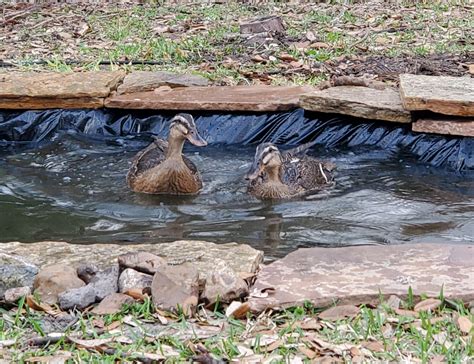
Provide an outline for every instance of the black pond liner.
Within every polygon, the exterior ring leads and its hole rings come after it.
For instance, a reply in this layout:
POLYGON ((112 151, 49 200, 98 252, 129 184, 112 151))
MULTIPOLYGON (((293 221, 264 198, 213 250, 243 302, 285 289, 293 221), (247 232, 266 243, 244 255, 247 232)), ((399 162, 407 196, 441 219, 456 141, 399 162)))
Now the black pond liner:
MULTIPOLYGON (((474 172, 474 138, 445 136, 417 133, 412 132, 409 125, 387 123, 323 114, 308 113, 300 108, 291 112, 271 113, 229 113, 193 112, 199 131, 209 144, 256 144, 270 141, 280 145, 293 145, 313 141, 326 148, 331 148, 369 146, 375 149, 407 152, 422 163, 462 173, 474 172)), ((154 112, 115 110, 59 110, 40 111, 0 111, 0 150, 6 152, 34 148, 55 139, 63 133, 75 134, 76 137, 137 148, 150 140, 152 134, 166 137, 168 130, 169 120, 176 112, 154 112)))

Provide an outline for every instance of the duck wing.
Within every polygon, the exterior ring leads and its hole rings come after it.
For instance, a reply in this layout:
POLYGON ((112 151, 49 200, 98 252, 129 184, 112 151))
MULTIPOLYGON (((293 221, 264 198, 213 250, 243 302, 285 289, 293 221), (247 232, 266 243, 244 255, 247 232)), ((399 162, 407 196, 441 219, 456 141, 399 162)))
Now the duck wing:
POLYGON ((199 176, 199 172, 196 166, 190 159, 183 155, 183 160, 186 165, 191 172, 194 176, 199 176))
POLYGON ((330 186, 335 182, 331 172, 334 168, 334 164, 320 161, 307 156, 301 157, 294 157, 290 160, 286 161, 282 166, 283 170, 282 176, 283 182, 298 189, 301 188, 309 192, 310 191, 320 189, 323 187, 330 186))
POLYGON ((160 139, 156 138, 148 147, 137 153, 134 159, 127 175, 127 180, 131 180, 141 173, 158 165, 164 161, 168 147, 167 141, 160 139))

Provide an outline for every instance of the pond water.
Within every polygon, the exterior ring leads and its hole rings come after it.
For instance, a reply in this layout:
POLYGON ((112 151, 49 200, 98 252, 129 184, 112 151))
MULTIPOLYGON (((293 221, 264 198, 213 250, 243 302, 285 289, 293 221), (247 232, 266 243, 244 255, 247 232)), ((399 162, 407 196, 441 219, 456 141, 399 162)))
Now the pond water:
POLYGON ((336 188, 304 199, 276 202, 262 202, 246 194, 246 183, 243 178, 253 158, 254 147, 216 145, 198 149, 187 148, 186 153, 200 169, 204 182, 204 190, 197 197, 173 197, 141 195, 129 191, 125 182, 125 176, 130 162, 137 150, 130 150, 122 146, 81 140, 68 136, 40 148, 3 156, 0 162, 0 242, 13 241, 65 240, 77 243, 108 242, 162 242, 180 239, 196 239, 220 242, 244 242, 265 251, 268 258, 280 257, 299 247, 422 242, 447 242, 472 243, 474 234, 474 180, 417 163, 405 155, 364 149, 313 149, 308 153, 337 163, 336 188))

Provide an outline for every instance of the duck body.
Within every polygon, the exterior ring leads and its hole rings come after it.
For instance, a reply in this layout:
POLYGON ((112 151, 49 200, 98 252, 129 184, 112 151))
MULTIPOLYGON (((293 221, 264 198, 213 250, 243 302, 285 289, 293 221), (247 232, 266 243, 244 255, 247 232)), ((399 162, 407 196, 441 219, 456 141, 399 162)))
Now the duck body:
POLYGON ((191 116, 188 114, 179 114, 174 120, 181 115, 183 120, 179 119, 171 125, 168 141, 156 138, 148 147, 138 153, 134 159, 127 175, 127 183, 132 191, 151 194, 172 194, 176 195, 187 194, 197 194, 202 188, 202 180, 199 172, 194 163, 181 153, 186 139, 198 146, 203 146, 207 144, 198 134, 191 116))
POLYGON ((310 194, 331 186, 335 184, 332 172, 335 168, 334 164, 326 162, 320 161, 305 154, 312 144, 306 144, 299 147, 282 153, 273 145, 269 143, 263 143, 257 149, 256 158, 249 177, 250 181, 248 187, 248 192, 258 198, 263 199, 286 199, 299 197, 310 194))

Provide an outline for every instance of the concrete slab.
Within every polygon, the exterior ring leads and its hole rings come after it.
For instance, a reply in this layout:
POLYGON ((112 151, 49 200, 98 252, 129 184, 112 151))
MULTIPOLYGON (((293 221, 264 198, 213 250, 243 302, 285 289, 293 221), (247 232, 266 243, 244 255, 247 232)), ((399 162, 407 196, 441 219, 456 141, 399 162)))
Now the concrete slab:
POLYGON ((439 119, 420 119, 412 124, 412 130, 416 132, 429 133, 452 135, 467 136, 474 137, 474 118, 466 119, 457 118, 451 117, 453 118, 439 119))
POLYGON ((400 77, 400 94, 402 102, 405 108, 412 111, 419 110, 428 110, 446 115, 467 116, 474 116, 474 78, 470 77, 427 76, 421 75, 402 74, 400 77))
POLYGON ((388 88, 381 90, 359 86, 339 86, 317 91, 303 95, 300 99, 300 106, 306 110, 318 112, 343 114, 361 118, 394 122, 405 123, 411 122, 411 114, 407 111, 403 109, 398 92, 394 89, 388 88))
POLYGON ((259 86, 209 87, 190 87, 170 89, 158 89, 154 91, 112 96, 105 100, 105 106, 109 108, 132 109, 177 110, 201 110, 224 111, 250 111, 254 112, 285 111, 298 107, 299 96, 313 89, 308 87, 292 86, 259 86))
POLYGON ((474 245, 434 244, 407 244, 405 245, 367 246, 336 248, 314 248, 300 249, 275 262, 263 267, 259 273, 249 301, 252 310, 258 312, 268 308, 280 309, 303 304, 306 299, 317 306, 327 306, 338 300, 342 303, 355 304, 366 303, 379 300, 379 294, 405 296, 411 286, 415 295, 425 294, 436 297, 443 286, 445 297, 474 300, 474 245))

